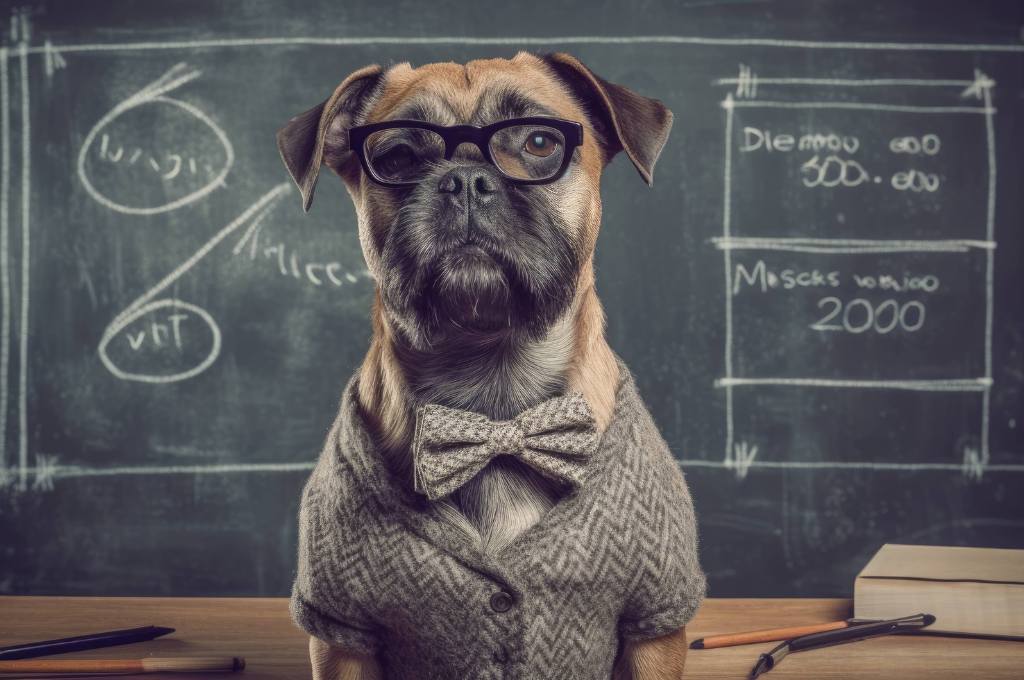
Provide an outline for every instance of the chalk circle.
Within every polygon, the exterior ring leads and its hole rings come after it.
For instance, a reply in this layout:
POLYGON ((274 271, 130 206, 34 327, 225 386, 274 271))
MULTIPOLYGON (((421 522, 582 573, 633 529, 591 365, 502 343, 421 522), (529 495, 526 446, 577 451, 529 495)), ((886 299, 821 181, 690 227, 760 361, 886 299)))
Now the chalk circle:
POLYGON ((221 349, 221 332, 213 317, 205 310, 195 305, 174 298, 167 298, 150 302, 135 309, 130 309, 117 316, 105 330, 98 347, 98 353, 103 364, 115 377, 124 380, 158 384, 172 383, 195 377, 211 366, 216 360, 221 349), (169 375, 158 375, 128 372, 117 366, 107 353, 108 344, 124 329, 143 315, 167 307, 171 307, 191 312, 206 323, 212 333, 212 343, 210 351, 200 363, 188 370, 169 375))
POLYGON ((80 180, 90 196, 102 205, 117 212, 135 215, 151 215, 171 211, 199 200, 212 192, 223 182, 234 162, 234 150, 224 131, 200 109, 184 101, 162 96, 131 98, 120 104, 102 117, 85 138, 78 157, 77 170, 80 180), (224 165, 220 172, 205 185, 186 195, 162 205, 147 207, 130 206, 113 200, 95 187, 89 178, 86 167, 89 151, 99 134, 108 126, 123 114, 146 104, 161 104, 179 108, 192 116, 209 128, 223 148, 225 153, 224 165))

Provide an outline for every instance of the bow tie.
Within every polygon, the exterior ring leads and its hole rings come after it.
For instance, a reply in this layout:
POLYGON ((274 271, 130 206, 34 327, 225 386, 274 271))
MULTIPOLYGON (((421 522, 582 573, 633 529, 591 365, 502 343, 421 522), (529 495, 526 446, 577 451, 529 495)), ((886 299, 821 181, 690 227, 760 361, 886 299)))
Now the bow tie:
POLYGON ((426 404, 417 409, 413 449, 415 490, 433 500, 449 495, 482 470, 495 456, 503 454, 513 455, 548 477, 569 481, 577 487, 582 484, 585 474, 585 464, 597 448, 598 434, 592 412, 582 394, 574 392, 549 399, 525 411, 513 419, 504 421, 492 421, 485 415, 434 404, 426 404))

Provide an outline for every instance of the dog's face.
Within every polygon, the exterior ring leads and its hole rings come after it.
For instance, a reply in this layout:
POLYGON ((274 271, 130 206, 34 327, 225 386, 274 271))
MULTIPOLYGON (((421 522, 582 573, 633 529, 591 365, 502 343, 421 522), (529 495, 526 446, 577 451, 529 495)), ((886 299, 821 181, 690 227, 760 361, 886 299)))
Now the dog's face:
MULTIPOLYGON (((294 118, 278 134, 278 147, 308 209, 321 163, 340 174, 355 204, 364 257, 379 286, 380 298, 391 322, 415 345, 431 344, 453 334, 508 332, 539 339, 571 306, 581 286, 592 282, 592 257, 601 217, 600 178, 604 167, 619 150, 625 150, 644 179, 651 183, 654 164, 671 128, 672 114, 659 102, 598 78, 575 58, 561 53, 539 56, 520 51, 514 58, 430 64, 414 69, 406 62, 384 70, 373 64, 349 75, 326 102, 294 118), (369 178, 349 145, 348 130, 353 126, 398 119, 420 120, 443 126, 488 124, 523 116, 546 116, 582 123, 584 140, 572 153, 564 174, 548 184, 519 184, 501 172, 472 143, 462 143, 447 159, 440 157, 423 166, 413 187, 384 187, 369 178)), ((557 136, 520 144, 513 152, 522 154, 523 162, 544 163, 545 154, 558 154, 557 136)), ((398 163, 409 163, 409 147, 399 146, 398 163)))

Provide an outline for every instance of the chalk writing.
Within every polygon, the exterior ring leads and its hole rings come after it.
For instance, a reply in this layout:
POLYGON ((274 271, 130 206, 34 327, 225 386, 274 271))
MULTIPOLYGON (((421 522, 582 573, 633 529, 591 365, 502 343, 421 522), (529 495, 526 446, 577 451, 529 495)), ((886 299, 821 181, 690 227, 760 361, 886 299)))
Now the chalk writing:
POLYGON ((201 76, 199 70, 188 70, 184 63, 180 63, 106 113, 88 133, 78 155, 77 171, 80 181, 92 198, 107 208, 125 214, 150 215, 171 211, 200 200, 225 184, 225 179, 234 162, 234 150, 224 131, 204 112, 192 104, 166 95, 201 76), (143 149, 144 140, 164 140, 167 129, 180 136, 173 141, 176 147, 190 147, 193 151, 143 149), (198 172, 195 156, 203 156, 202 172, 198 172), (181 173, 185 157, 190 173, 181 173), (89 153, 98 137, 99 143, 95 154, 89 153), (143 204, 135 203, 140 196, 147 201, 143 204), (114 137, 124 137, 126 142, 116 142, 114 137), (129 139, 139 139, 139 145, 132 144, 129 139))
MULTIPOLYGON (((737 87, 721 101, 725 114, 723 230, 712 242, 722 252, 725 269, 725 376, 714 383, 725 391, 726 437, 723 465, 742 479, 756 467, 849 466, 864 470, 940 464, 978 480, 989 467, 988 428, 990 391, 995 169, 992 96, 993 80, 976 71, 972 80, 936 79, 762 78, 742 64, 737 78, 716 81, 737 87), (911 391, 926 399, 935 394, 962 393, 966 409, 981 408, 981 428, 973 444, 955 452, 963 460, 943 463, 824 460, 770 460, 786 451, 772 451, 770 439, 753 446, 748 421, 767 428, 766 414, 743 414, 733 392, 766 387, 815 390, 806 397, 817 408, 828 408, 826 389, 911 391), (836 96, 760 98, 764 92, 794 87, 821 90, 851 87, 864 91, 897 85, 949 90, 945 102, 930 97, 927 104, 908 101, 889 102, 871 94, 865 102, 853 89, 836 96), (793 212, 782 224, 763 224, 765 197, 793 212), (959 327, 951 337, 950 318, 965 326, 973 319, 984 325, 984 336, 964 342, 959 327), (976 187, 974 178, 987 172, 988 202, 961 187, 976 187), (948 350, 949 375, 935 376, 938 345, 948 350), (985 291, 984 308, 954 294, 985 291), (750 328, 775 341, 771 347, 746 337, 750 328), (734 250, 776 254, 750 258, 733 256, 734 250), (826 362, 837 351, 860 362, 826 362), (796 197, 806 191, 826 197, 820 202, 796 197), (955 200, 942 195, 950 184, 958 187, 955 200), (802 234, 801 229, 835 233, 832 237, 802 234), (810 375, 785 375, 785 368, 805 369, 810 375), (980 369, 962 376, 965 365, 980 369), (964 305, 957 314, 946 307, 964 305), (883 375, 896 369, 903 375, 883 375)), ((813 435, 841 442, 848 437, 827 422, 816 423, 813 435)), ((841 455, 842 446, 819 454, 825 457, 841 455)), ((801 409, 799 396, 790 408, 801 409)), ((790 420, 775 427, 792 428, 790 420)))
POLYGON ((851 282, 859 288, 869 290, 877 289, 898 292, 909 292, 916 291, 932 293, 940 289, 941 278, 934 274, 917 274, 909 272, 898 274, 879 273, 873 274, 854 272, 845 273, 841 270, 829 270, 789 268, 778 269, 768 266, 764 259, 759 259, 751 266, 741 262, 736 263, 732 280, 732 296, 749 289, 764 293, 771 291, 787 291, 805 288, 838 288, 845 282, 851 282))
POLYGON ((923 303, 914 300, 901 304, 896 300, 888 299, 876 305, 867 299, 859 298, 847 301, 831 295, 820 299, 816 306, 826 310, 825 315, 817 322, 810 324, 810 328, 817 331, 844 331, 855 334, 862 333, 870 329, 881 334, 889 333, 898 327, 907 332, 919 331, 925 322, 925 307, 923 303), (841 317, 842 324, 837 324, 832 321, 841 317))
MULTIPOLYGON (((108 328, 101 343, 100 357, 107 369, 117 377, 126 380, 155 383, 174 382, 192 377, 202 372, 216 360, 221 348, 221 331, 212 316, 200 307, 177 299, 170 298, 151 301, 135 309, 128 315, 122 317, 108 328), (136 353, 148 343, 151 355, 157 350, 163 349, 159 356, 166 360, 168 356, 166 350, 176 350, 175 357, 182 361, 188 361, 188 355, 179 352, 184 348, 182 326, 187 321, 204 325, 208 328, 208 348, 204 354, 200 349, 200 359, 193 366, 181 367, 158 375, 147 372, 127 370, 116 364, 109 351, 110 340, 123 331, 126 347, 136 353), (158 316, 152 313, 164 310, 170 310, 158 316)), ((192 337, 202 341, 198 333, 191 333, 192 337)))
POLYGON ((281 275, 319 287, 325 286, 338 288, 344 285, 357 283, 361 279, 372 278, 368 269, 362 268, 354 272, 345 269, 342 264, 336 261, 309 261, 295 249, 278 239, 269 239, 263 236, 264 221, 270 210, 260 214, 250 225, 232 249, 233 256, 248 255, 248 260, 266 262, 281 275))

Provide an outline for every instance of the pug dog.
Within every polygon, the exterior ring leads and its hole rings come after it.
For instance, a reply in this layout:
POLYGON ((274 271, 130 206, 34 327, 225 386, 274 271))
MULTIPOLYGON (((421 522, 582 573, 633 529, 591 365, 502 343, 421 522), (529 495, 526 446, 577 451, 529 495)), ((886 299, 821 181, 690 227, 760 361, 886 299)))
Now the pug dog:
MULTIPOLYGON (((603 169, 622 150, 648 185, 674 119, 664 103, 602 79, 571 54, 519 52, 512 57, 453 63, 369 65, 348 75, 325 102, 291 119, 278 133, 278 149, 308 212, 322 165, 339 175, 355 206, 361 248, 375 285, 370 347, 353 383, 357 410, 372 436, 373 449, 391 478, 414 488, 418 479, 413 453, 422 404, 435 404, 480 414, 493 421, 507 421, 553 396, 570 393, 582 396, 596 432, 602 433, 613 418, 623 365, 604 338, 605 316, 595 289, 593 255, 602 215, 600 184, 603 169)), ((500 455, 430 507, 449 522, 452 532, 475 537, 480 555, 495 555, 540 521, 565 495, 567 486, 515 458, 500 455)), ((354 639, 310 625, 309 650, 314 679, 359 679, 389 678, 388 648, 338 642, 354 639)), ((620 640, 611 674, 618 679, 666 680, 681 678, 687 651, 685 625, 651 638, 620 640)), ((321 543, 314 543, 299 561, 314 559, 321 543)), ((509 604, 491 597, 490 604, 499 613, 509 604)), ((331 520, 308 520, 321 529, 331 520)), ((300 575, 313 569, 300 563, 300 575)))

